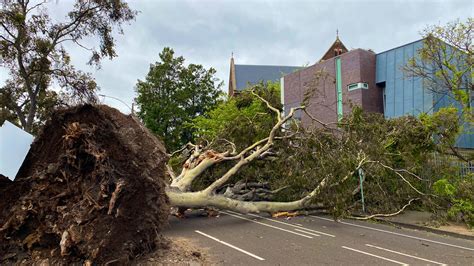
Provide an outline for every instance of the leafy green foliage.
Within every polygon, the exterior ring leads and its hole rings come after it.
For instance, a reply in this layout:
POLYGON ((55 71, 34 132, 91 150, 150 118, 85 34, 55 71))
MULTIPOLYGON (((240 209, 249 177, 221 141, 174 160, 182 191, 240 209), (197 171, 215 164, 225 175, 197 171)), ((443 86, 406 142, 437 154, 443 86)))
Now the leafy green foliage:
POLYGON ((452 176, 448 176, 440 179, 433 184, 433 190, 435 194, 439 196, 438 203, 446 208, 448 218, 460 222, 464 222, 471 227, 474 227, 474 176, 471 175, 464 177, 454 175, 452 176))
MULTIPOLYGON (((204 116, 196 117, 192 122, 192 126, 195 130, 195 136, 208 141, 223 139, 230 141, 236 144, 239 149, 246 147, 256 141, 266 137, 276 121, 275 115, 266 106, 262 101, 253 95, 249 89, 241 92, 237 97, 233 97, 222 102, 204 116)), ((281 108, 279 87, 278 83, 269 82, 265 84, 259 84, 251 88, 256 93, 267 100, 277 108, 281 108)))
POLYGON ((9 70, 9 76, 0 92, 0 124, 7 118, 22 126, 27 132, 33 132, 43 122, 54 107, 79 101, 88 101, 92 102, 96 101, 95 92, 99 89, 91 75, 78 70, 70 64, 70 57, 65 47, 66 43, 84 48, 92 53, 89 63, 98 66, 102 58, 106 57, 111 59, 116 56, 115 47, 115 42, 112 36, 113 29, 118 29, 121 33, 121 26, 134 19, 136 12, 131 10, 123 0, 110 1, 106 0, 86 1, 77 0, 63 22, 52 19, 49 15, 47 7, 50 3, 46 0, 36 4, 31 1, 2 1, 0 11, 0 66, 9 70), (97 50, 87 47, 79 42, 86 37, 98 37, 100 44, 97 50), (58 94, 52 89, 53 84, 58 85, 61 89, 58 94))
POLYGON ((433 184, 433 191, 437 194, 441 196, 448 197, 453 197, 456 192, 456 188, 446 179, 440 179, 433 184))
MULTIPOLYGON (((325 178, 330 184, 317 200, 327 206, 334 216, 342 216, 360 209, 360 194, 357 190, 359 179, 357 168, 362 159, 365 158, 362 168, 365 173, 364 190, 367 210, 371 213, 396 211, 410 199, 421 196, 397 174, 400 174, 421 193, 430 193, 433 172, 427 171, 426 167, 430 164, 431 154, 436 148, 436 140, 456 133, 457 128, 446 126, 455 122, 450 120, 458 117, 438 115, 434 118, 425 117, 425 123, 414 117, 404 117, 387 120, 381 114, 365 113, 359 107, 354 107, 351 115, 344 118, 337 127, 322 127, 312 130, 300 128, 296 138, 279 140, 273 146, 274 157, 256 161, 242 169, 231 182, 243 179, 247 181, 268 181, 274 189, 289 186, 277 195, 277 199, 285 201, 299 199, 311 191, 325 178), (402 169, 419 174, 415 177, 398 169, 402 169)), ((265 112, 265 104, 256 109, 252 102, 237 108, 237 102, 246 100, 235 98, 223 103, 217 108, 219 112, 213 113, 206 119, 196 119, 201 136, 224 137, 236 142, 241 141, 248 145, 267 135, 276 119, 273 114, 266 110, 267 121, 255 120, 255 113, 265 112), (260 126, 252 129, 252 121, 260 126), (219 123, 213 123, 213 119, 220 119, 219 123), (254 114, 249 117, 248 112, 254 114), (255 138, 258 133, 261 137, 255 138)), ((227 162, 218 167, 209 169, 204 180, 197 181, 196 188, 201 188, 222 174, 231 166, 233 162, 227 162)), ((217 142, 213 144, 216 149, 223 150, 229 149, 225 142, 217 142)))
MULTIPOLYGON (((324 180, 329 184, 315 201, 322 203, 336 217, 347 215, 361 211, 358 166, 364 171, 364 189, 366 209, 368 213, 387 213, 397 211, 411 199, 419 197, 421 206, 437 207, 443 206, 432 193, 446 196, 452 194, 457 196, 449 202, 449 217, 459 216, 461 211, 463 219, 470 219, 470 205, 465 192, 473 189, 468 183, 460 182, 453 184, 438 180, 456 174, 456 169, 447 165, 439 165, 434 162, 433 155, 441 145, 453 143, 460 131, 457 110, 453 108, 447 108, 431 115, 424 114, 419 118, 409 116, 387 120, 380 114, 363 112, 361 108, 354 106, 351 114, 345 117, 338 125, 313 127, 295 127, 299 123, 288 124, 286 130, 278 133, 280 137, 287 134, 296 134, 294 138, 277 140, 272 147, 273 156, 252 162, 233 177, 230 183, 234 183, 239 180, 250 181, 265 181, 270 183, 273 189, 288 187, 277 194, 276 200, 286 201, 300 199, 315 188, 324 180)), ((211 141, 212 148, 222 151, 231 149, 226 141, 219 141, 225 138, 236 143, 239 150, 267 136, 276 119, 273 113, 262 103, 252 95, 245 92, 238 96, 222 103, 204 117, 193 120, 197 136, 211 141)), ((201 189, 223 174, 234 164, 231 160, 205 171, 203 179, 197 179, 193 185, 194 189, 201 189)), ((271 102, 278 102, 279 98, 271 91, 277 88, 261 85, 256 87, 264 98, 271 102)))
MULTIPOLYGON (((357 189, 359 184, 359 177, 357 168, 362 159, 366 158, 361 167, 365 174, 364 189, 366 208, 369 213, 385 213, 398 210, 402 206, 407 203, 408 199, 420 196, 393 170, 403 169, 419 174, 429 159, 428 154, 434 150, 434 144, 432 138, 432 132, 417 119, 413 117, 403 117, 395 119, 387 120, 381 114, 365 113, 358 107, 354 107, 351 115, 345 117, 341 122, 338 128, 322 128, 303 133, 300 138, 284 144, 278 160, 274 162, 274 167, 281 170, 280 177, 273 181, 279 186, 290 185, 290 188, 281 194, 282 199, 295 199, 308 192, 326 178, 330 185, 328 189, 324 190, 318 201, 329 207, 332 214, 337 217, 348 213, 361 210, 360 201, 360 193, 357 189), (294 149, 283 149, 288 145, 294 149), (345 183, 339 183, 346 178, 345 183), (276 167, 275 163, 281 164, 276 167)), ((415 177, 404 172, 400 172, 418 191, 426 191, 429 185, 427 181, 422 181, 415 177)))
POLYGON ((436 112, 431 115, 425 114, 425 113, 420 115, 420 119, 424 126, 430 130, 434 132, 438 132, 440 141, 439 144, 445 146, 451 146, 455 144, 456 139, 461 131, 461 128, 459 120, 458 111, 455 107, 447 107, 443 108, 440 108, 438 112, 436 112))
POLYGON ((160 61, 151 65, 145 80, 139 80, 136 86, 137 98, 135 100, 139 108, 139 116, 147 127, 155 133, 163 138, 166 146, 169 150, 176 150, 186 143, 194 140, 193 129, 188 124, 193 119, 202 115, 215 106, 219 101, 221 83, 214 77, 216 72, 213 68, 205 69, 202 65, 190 64, 186 67, 184 63, 185 59, 181 56, 175 58, 174 51, 170 48, 164 48, 160 55, 160 61))

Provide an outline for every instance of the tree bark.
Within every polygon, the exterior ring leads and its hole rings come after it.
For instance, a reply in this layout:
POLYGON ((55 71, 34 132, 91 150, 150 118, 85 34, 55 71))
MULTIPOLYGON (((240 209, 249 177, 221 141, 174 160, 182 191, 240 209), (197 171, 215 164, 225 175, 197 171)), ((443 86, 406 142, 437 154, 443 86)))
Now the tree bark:
POLYGON ((236 211, 242 213, 258 213, 265 212, 272 213, 282 211, 290 211, 302 209, 307 206, 306 201, 302 199, 296 201, 286 202, 278 202, 258 201, 260 202, 242 201, 228 198, 221 195, 210 195, 203 192, 181 192, 168 189, 166 193, 170 201, 170 204, 175 207, 194 208, 215 207, 221 209, 226 209, 236 211))

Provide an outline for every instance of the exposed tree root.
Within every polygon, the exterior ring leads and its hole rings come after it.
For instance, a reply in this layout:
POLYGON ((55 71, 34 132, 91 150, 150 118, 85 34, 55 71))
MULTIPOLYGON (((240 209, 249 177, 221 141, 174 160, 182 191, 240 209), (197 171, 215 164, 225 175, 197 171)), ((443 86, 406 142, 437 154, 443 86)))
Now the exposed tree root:
POLYGON ((131 116, 126 116, 114 109, 104 106, 84 105, 56 112, 33 144, 14 182, 10 182, 4 187, 0 184, 0 264, 44 264, 61 265, 90 263, 100 265, 114 260, 117 264, 129 264, 138 256, 152 251, 162 244, 160 232, 167 221, 169 213, 169 207, 165 192, 164 174, 167 157, 163 146, 154 136, 131 116))

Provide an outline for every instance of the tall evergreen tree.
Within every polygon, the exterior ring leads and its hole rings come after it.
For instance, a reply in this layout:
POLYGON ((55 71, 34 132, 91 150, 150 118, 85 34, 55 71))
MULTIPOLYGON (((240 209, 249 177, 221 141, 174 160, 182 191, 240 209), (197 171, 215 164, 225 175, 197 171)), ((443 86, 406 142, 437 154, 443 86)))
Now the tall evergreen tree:
POLYGON ((138 114, 148 128, 158 135, 162 137, 168 149, 173 150, 178 148, 188 142, 193 140, 193 129, 188 123, 193 119, 203 114, 214 107, 218 101, 222 84, 214 76, 216 72, 214 68, 206 69, 201 65, 193 64, 185 65, 183 56, 175 57, 174 52, 171 48, 165 47, 159 56, 161 60, 151 65, 149 72, 144 80, 138 80, 136 87, 137 97, 135 100, 138 106, 139 110, 138 114))

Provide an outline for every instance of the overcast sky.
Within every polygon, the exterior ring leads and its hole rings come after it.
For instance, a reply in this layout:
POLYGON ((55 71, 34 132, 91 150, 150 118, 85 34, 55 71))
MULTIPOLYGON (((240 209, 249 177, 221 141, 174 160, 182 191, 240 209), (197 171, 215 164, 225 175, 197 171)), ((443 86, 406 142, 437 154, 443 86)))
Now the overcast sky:
MULTIPOLYGON (((172 0, 168 1, 148 0, 129 1, 131 7, 140 12, 135 21, 124 27, 124 35, 116 35, 118 57, 111 61, 103 60, 101 69, 97 70, 86 65, 87 57, 84 51, 76 47, 69 48, 73 62, 77 67, 93 74, 101 88, 101 93, 119 98, 130 106, 135 96, 134 87, 138 79, 143 79, 148 72, 149 64, 158 60, 158 55, 164 47, 168 46, 174 49, 176 54, 184 56, 187 63, 194 63, 215 68, 219 79, 224 80, 224 89, 227 89, 230 56, 233 51, 236 64, 254 64, 299 66, 316 63, 334 40, 338 28, 340 38, 348 48, 373 49, 376 53, 420 39, 420 31, 428 25, 443 23, 459 18, 463 20, 474 15, 474 1, 468 0, 426 1, 417 0, 401 1, 368 0, 356 1, 315 1, 289 0, 285 1, 215 0, 172 0)), ((67 11, 73 0, 54 1, 50 4, 56 15, 67 11)), ((117 100, 109 99, 106 103, 128 113, 127 107, 117 100)), ((0 69, 0 80, 4 80, 7 72, 0 69)))

